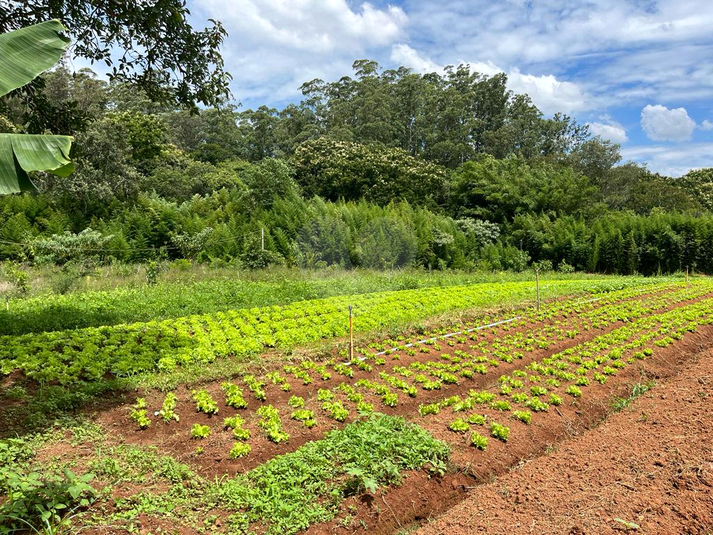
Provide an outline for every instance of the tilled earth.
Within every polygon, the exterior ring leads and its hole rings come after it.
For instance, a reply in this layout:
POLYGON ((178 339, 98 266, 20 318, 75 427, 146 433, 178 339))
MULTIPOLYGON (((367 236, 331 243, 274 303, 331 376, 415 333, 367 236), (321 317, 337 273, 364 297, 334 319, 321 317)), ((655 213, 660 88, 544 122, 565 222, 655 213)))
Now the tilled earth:
MULTIPOLYGON (((397 408, 380 407, 378 397, 365 395, 380 411, 409 418, 452 446, 454 470, 438 478, 423 471, 409 474, 400 486, 346 499, 341 515, 330 523, 312 526, 307 533, 405 533, 415 531, 426 534, 497 533, 608 533, 630 531, 649 533, 713 533, 713 326, 702 326, 667 348, 657 348, 651 357, 630 364, 602 384, 592 382, 581 399, 566 398, 562 405, 534 415, 529 426, 497 413, 489 415, 513 427, 508 444, 491 439, 485 452, 474 449, 465 436, 448 430, 448 425, 457 415, 445 409, 436 415, 420 417, 416 406, 456 394, 467 397, 469 389, 496 389, 497 377, 624 325, 620 322, 580 333, 575 340, 563 339, 511 363, 501 363, 497 370, 450 387, 444 392, 420 392, 416 400, 403 395, 397 408), (655 386, 619 413, 612 413, 612 398, 630 396, 631 385, 655 382, 655 386)), ((95 412, 95 421, 107 432, 109 443, 154 446, 162 453, 186 463, 208 480, 241 473, 343 425, 323 418, 311 430, 288 418, 282 420, 292 439, 286 444, 275 445, 260 434, 254 414, 245 424, 253 433, 253 452, 244 459, 230 460, 227 455, 233 441, 229 432, 220 429, 222 418, 236 411, 221 408, 220 418, 197 413, 188 388, 178 388, 178 411, 181 424, 156 422, 148 430, 140 431, 127 418, 133 395, 112 402, 110 408, 95 412), (201 443, 202 454, 196 454, 196 442, 188 439, 188 430, 194 422, 212 426, 215 432, 201 443)), ((295 384, 288 394, 275 385, 267 385, 269 401, 285 409, 289 396, 298 395, 314 406, 317 387, 332 388, 343 378, 335 377, 310 386, 295 384)), ((144 515, 136 523, 141 532, 198 533, 191 526, 144 515)), ((43 455, 82 463, 92 458, 93 448, 60 443, 43 455)), ((222 397, 219 381, 202 386, 217 400, 222 397)), ((160 405, 164 393, 154 392, 146 397, 152 410, 160 405)), ((418 359, 433 358, 418 353, 398 360, 403 367, 418 359)), ((142 490, 116 487, 114 500, 142 490)), ((467 349, 468 343, 451 348, 444 345, 440 354, 467 349)), ((95 533, 126 533, 124 528, 107 528, 95 533)), ((356 370, 354 381, 377 374, 356 370)), ((489 340, 505 332, 497 328, 483 337, 489 340)), ((541 327, 541 323, 521 327, 524 332, 541 327)), ((686 303, 669 303, 672 309, 686 303)), ((713 297, 709 294, 690 302, 713 297)), ((229 513, 217 511, 221 518, 229 513)), ((256 401, 251 400, 251 415, 256 401)))
POLYGON ((419 535, 481 533, 502 534, 602 534, 629 531, 668 534, 708 534, 713 532, 713 350, 699 353, 677 374, 665 380, 597 427, 559 445, 553 452, 520 465, 492 482, 473 489, 468 498, 418 531, 419 535))

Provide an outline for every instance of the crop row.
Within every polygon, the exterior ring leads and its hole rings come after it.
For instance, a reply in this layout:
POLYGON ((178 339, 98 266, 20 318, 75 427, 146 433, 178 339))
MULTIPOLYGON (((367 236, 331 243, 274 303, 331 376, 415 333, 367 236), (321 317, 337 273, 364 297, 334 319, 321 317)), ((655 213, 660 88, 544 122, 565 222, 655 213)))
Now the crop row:
MULTIPOLYGON (((17 368, 29 377, 42 382, 57 381, 62 384, 70 384, 82 380, 99 380, 109 373, 119 377, 160 370, 171 370, 178 366, 194 363, 209 363, 220 357, 242 357, 259 352, 266 347, 288 347, 321 339, 345 335, 348 329, 347 310, 349 303, 354 307, 356 332, 368 332, 381 327, 429 317, 444 312, 520 301, 533 296, 532 282, 516 282, 388 292, 298 302, 289 305, 238 310, 206 315, 192 316, 171 320, 17 336, 0 336, 0 373, 8 374, 17 368)), ((585 290, 611 290, 634 282, 628 281, 550 281, 543 285, 543 295, 557 295, 585 290)))
MULTIPOLYGON (((521 342, 512 348, 532 350, 536 348, 547 349, 552 342, 567 339, 573 339, 584 331, 607 328, 613 323, 630 321, 635 318, 666 308, 672 304, 701 297, 713 290, 713 285, 701 283, 691 287, 683 287, 679 284, 661 284, 646 288, 646 298, 642 299, 641 288, 630 288, 603 294, 596 298, 583 301, 572 299, 551 303, 540 312, 530 309, 523 311, 518 319, 498 327, 504 331, 528 329, 527 337, 523 332, 503 336, 500 342, 511 346, 513 340, 521 342)), ((398 337, 394 340, 372 343, 366 348, 360 347, 355 350, 371 359, 373 351, 388 355, 401 351, 413 355, 418 351, 424 351, 421 345, 443 344, 453 347, 466 341, 487 337, 489 330, 479 328, 479 333, 463 332, 454 336, 448 335, 448 329, 439 329, 422 335, 420 343, 413 338, 398 337)), ((498 316, 480 318, 481 323, 497 323, 498 316)), ((492 348, 500 349, 497 344, 492 348)))
MULTIPOLYGON (((699 326, 713 324, 713 300, 709 299, 655 315, 644 317, 592 340, 543 358, 509 374, 499 376, 498 387, 479 391, 471 390, 467 397, 449 396, 418 408, 422 416, 438 413, 447 407, 454 415, 448 426, 452 431, 465 434, 466 440, 479 449, 484 449, 488 442, 478 432, 479 426, 493 423, 509 421, 529 424, 536 413, 549 411, 550 406, 560 405, 567 399, 574 400, 586 395, 587 388, 594 384, 604 384, 627 366, 651 356, 659 348, 664 348, 683 338, 686 333, 695 331, 699 326)), ((509 428, 502 437, 492 433, 495 438, 507 441, 510 432, 509 428)))
MULTIPOLYGON (((700 325, 713 323, 713 298, 699 299, 711 293, 711 285, 701 284, 690 287, 672 286, 658 287, 640 299, 620 300, 626 292, 590 303, 557 303, 561 313, 525 333, 504 332, 480 339, 480 332, 455 342, 460 349, 442 352, 435 342, 419 346, 427 351, 409 355, 397 352, 355 360, 348 364, 335 360, 319 363, 307 360, 297 364, 289 364, 262 377, 246 375, 239 384, 223 384, 224 402, 213 401, 205 391, 195 394, 196 410, 212 415, 221 405, 241 411, 260 404, 258 411, 248 410, 240 421, 233 457, 247 455, 251 450, 245 442, 251 435, 243 426, 253 412, 261 417, 258 429, 267 439, 277 443, 289 441, 289 434, 283 427, 290 419, 308 427, 327 422, 343 422, 358 416, 406 404, 414 408, 414 418, 452 409, 454 416, 448 427, 455 433, 463 433, 476 448, 485 449, 489 437, 507 441, 510 431, 506 424, 510 419, 525 425, 532 421, 533 413, 547 411, 549 407, 580 396, 592 383, 604 383, 621 369, 652 354, 655 347, 665 347, 700 325), (614 329, 584 342, 548 355, 545 350, 566 331, 553 325, 568 320, 573 327, 579 321, 580 332, 593 323, 602 328, 615 325, 614 329), (498 385, 484 389, 468 388, 483 383, 479 378, 493 370, 538 351, 544 355, 488 383, 498 385), (283 407, 278 402, 297 385, 313 385, 303 397, 291 395, 283 407), (439 356, 434 360, 423 360, 433 352, 439 356), (573 307, 583 312, 574 316, 570 313, 573 307), (478 427, 486 424, 489 434, 478 427), (468 396, 457 395, 469 390, 468 396)), ((229 416, 225 421, 226 429, 234 429, 229 416)))

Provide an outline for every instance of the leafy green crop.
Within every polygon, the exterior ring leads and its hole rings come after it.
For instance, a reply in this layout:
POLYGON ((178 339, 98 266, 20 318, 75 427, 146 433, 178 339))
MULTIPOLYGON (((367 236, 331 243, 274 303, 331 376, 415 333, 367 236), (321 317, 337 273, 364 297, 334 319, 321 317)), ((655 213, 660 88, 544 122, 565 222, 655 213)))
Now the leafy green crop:
POLYGON ((483 436, 478 433, 474 431, 470 437, 470 443, 477 448, 481 450, 485 450, 488 444, 488 438, 483 436))
POLYGON ((278 443, 289 440, 289 434, 283 431, 281 422, 278 410, 271 405, 268 405, 259 407, 257 413, 261 418, 257 425, 262 428, 269 440, 278 443))
POLYGON ((196 402, 196 410, 199 412, 204 412, 205 414, 212 415, 217 414, 219 410, 217 404, 206 390, 193 390, 192 393, 193 400, 196 402))
POLYGON ((504 442, 508 441, 510 430, 509 428, 501 424, 494 422, 492 422, 490 426, 490 431, 492 436, 504 442))
POLYGON ((198 424, 194 424, 191 430, 191 437, 199 439, 207 438, 211 434, 211 430, 209 426, 205 425, 198 424))
MULTIPOLYGON (((170 371, 189 364, 206 364, 223 357, 243 358, 258 353, 268 346, 288 347, 347 334, 347 305, 352 304, 356 313, 356 332, 368 332, 382 327, 429 317, 442 312, 515 301, 531 296, 531 282, 513 282, 400 291, 298 302, 283 306, 243 309, 157 321, 14 336, 0 336, 0 373, 7 374, 18 368, 28 377, 45 382, 56 381, 64 385, 101 380, 109 373, 119 377, 158 371, 170 371)), ((591 288, 612 286, 612 281, 548 281, 546 289, 554 295, 591 288)), ((443 383, 456 383, 457 377, 444 371, 440 380, 427 382, 421 386, 428 390, 440 389, 443 383)), ((335 372, 353 378, 353 367, 343 365, 335 366, 335 372)), ((253 391, 258 400, 265 394, 263 390, 256 387, 253 391)))
POLYGON ((159 415, 163 420, 165 422, 169 422, 173 420, 177 422, 180 421, 179 415, 175 413, 176 403, 177 405, 177 398, 172 392, 168 392, 163 402, 161 410, 159 411, 159 415))
POLYGON ((222 483, 216 491, 216 499, 237 512, 230 518, 234 528, 249 531, 261 524, 268 535, 292 535, 316 523, 328 521, 336 516, 340 504, 346 495, 400 482, 403 470, 416 470, 428 466, 433 470, 443 472, 449 453, 448 446, 432 438, 427 432, 399 418, 375 414, 366 419, 347 425, 344 429, 330 432, 321 440, 308 443, 292 453, 277 457, 243 475, 222 483))

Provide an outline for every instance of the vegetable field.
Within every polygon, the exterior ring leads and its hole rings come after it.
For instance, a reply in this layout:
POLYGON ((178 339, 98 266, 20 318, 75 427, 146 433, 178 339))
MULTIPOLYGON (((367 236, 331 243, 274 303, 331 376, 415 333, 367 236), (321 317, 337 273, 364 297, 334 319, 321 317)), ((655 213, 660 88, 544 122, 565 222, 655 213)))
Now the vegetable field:
POLYGON ((0 362, 7 401, 15 414, 30 406, 32 389, 77 388, 109 379, 170 375, 180 371, 232 363, 226 375, 212 381, 154 382, 165 387, 125 390, 84 405, 81 418, 42 433, 0 442, 0 512, 6 516, 0 523, 7 530, 44 523, 99 533, 206 533, 393 532, 442 513, 523 460, 539 456, 632 403, 706 347, 713 332, 713 283, 707 280, 608 279, 600 281, 547 281, 541 288, 543 303, 539 309, 532 304, 533 283, 486 284, 366 294, 207 314, 169 320, 1 337, 0 362), (49 465, 58 473, 51 488, 64 507, 42 512, 28 496, 47 496, 49 465), (348 306, 352 304, 357 344, 349 351, 348 306), (299 351, 307 343, 319 348, 309 352, 299 351))

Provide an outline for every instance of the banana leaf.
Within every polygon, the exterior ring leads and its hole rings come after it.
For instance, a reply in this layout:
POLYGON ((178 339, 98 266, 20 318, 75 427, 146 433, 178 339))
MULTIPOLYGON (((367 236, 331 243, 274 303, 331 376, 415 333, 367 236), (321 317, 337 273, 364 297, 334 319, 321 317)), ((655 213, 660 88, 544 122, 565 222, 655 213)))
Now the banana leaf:
POLYGON ((0 134, 0 195, 15 193, 23 191, 32 191, 36 189, 29 177, 28 173, 32 171, 47 171, 62 177, 67 176, 73 172, 75 166, 68 157, 72 141, 71 136, 44 135, 5 134, 0 134))
MULTIPOLYGON (((0 35, 0 96, 25 85, 41 73, 55 65, 68 47, 70 40, 61 34, 67 29, 56 19, 0 35)), ((68 175, 75 169, 69 158, 72 138, 68 136, 42 135, 0 134, 0 195, 36 190, 27 173, 34 171, 48 171, 63 177, 68 175)))
POLYGON ((68 38, 60 34, 67 29, 56 19, 0 35, 0 96, 4 95, 15 89, 23 86, 32 81, 36 76, 55 65, 62 57, 70 42, 68 38))

